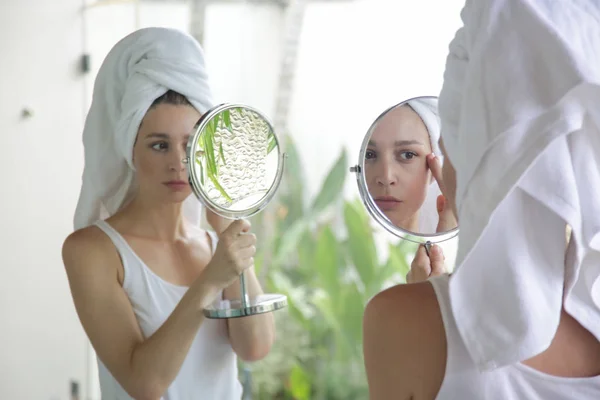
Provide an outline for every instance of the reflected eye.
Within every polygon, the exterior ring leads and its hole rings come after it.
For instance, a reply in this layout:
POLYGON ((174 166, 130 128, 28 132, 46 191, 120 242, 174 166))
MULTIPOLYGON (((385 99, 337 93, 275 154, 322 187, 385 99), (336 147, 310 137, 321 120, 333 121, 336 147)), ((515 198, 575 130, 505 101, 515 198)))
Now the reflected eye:
POLYGON ((159 142, 154 143, 150 146, 153 150, 160 151, 166 151, 168 148, 168 143, 163 141, 159 142))
POLYGON ((365 153, 365 159, 369 160, 372 159, 376 158, 376 153, 372 150, 367 150, 365 153))
POLYGON ((416 152, 408 151, 402 151, 397 154, 397 158, 398 157, 402 160, 409 161, 407 160, 411 160, 415 157, 418 157, 418 154, 414 153, 416 152))

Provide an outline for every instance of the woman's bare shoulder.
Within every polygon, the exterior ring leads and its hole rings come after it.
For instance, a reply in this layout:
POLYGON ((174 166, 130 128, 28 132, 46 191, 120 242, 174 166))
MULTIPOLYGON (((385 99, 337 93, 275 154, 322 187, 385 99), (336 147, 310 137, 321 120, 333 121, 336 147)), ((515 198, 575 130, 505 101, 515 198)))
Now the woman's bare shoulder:
POLYGON ((67 236, 63 243, 63 253, 67 252, 70 254, 77 253, 83 251, 95 251, 105 246, 107 237, 100 229, 95 226, 89 226, 73 232, 67 236))
POLYGON ((441 314, 435 293, 431 284, 426 282, 398 285, 383 291, 371 299, 365 310, 364 319, 364 344, 365 362, 372 400, 388 398, 434 398, 441 386, 445 372, 446 358, 446 337, 441 314))
POLYGON ((106 271, 107 267, 99 270, 95 267, 100 264, 105 265, 116 264, 119 260, 116 250, 109 237, 99 228, 95 226, 89 226, 73 232, 63 241, 62 252, 63 261, 68 273, 85 271, 87 273, 102 270, 106 271))

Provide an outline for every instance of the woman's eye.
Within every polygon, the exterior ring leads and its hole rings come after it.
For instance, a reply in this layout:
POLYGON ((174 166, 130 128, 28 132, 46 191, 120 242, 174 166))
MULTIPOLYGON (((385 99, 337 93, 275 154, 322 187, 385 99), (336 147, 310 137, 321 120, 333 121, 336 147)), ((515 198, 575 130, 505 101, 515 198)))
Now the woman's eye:
POLYGON ((403 160, 410 160, 419 155, 411 151, 404 151, 399 153, 399 157, 403 160))
POLYGON ((376 156, 375 152, 371 150, 367 150, 365 154, 365 159, 374 159, 376 156))
POLYGON ((168 149, 168 144, 165 142, 160 142, 152 144, 151 148, 157 151, 163 151, 167 149, 168 149))

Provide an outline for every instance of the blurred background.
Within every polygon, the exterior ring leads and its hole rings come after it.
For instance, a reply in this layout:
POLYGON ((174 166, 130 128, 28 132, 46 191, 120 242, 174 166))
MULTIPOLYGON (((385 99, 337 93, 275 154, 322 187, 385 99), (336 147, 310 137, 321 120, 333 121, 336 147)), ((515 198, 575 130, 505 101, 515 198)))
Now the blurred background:
MULTIPOLYGON (((277 198, 251 222, 260 241, 256 267, 267 291, 289 295, 289 308, 276 312, 278 340, 269 357, 257 363, 240 365, 240 379, 245 387, 245 399, 367 399, 362 357, 361 334, 362 312, 368 299, 385 287, 403 282, 416 246, 391 237, 376 226, 360 201, 355 178, 347 169, 358 162, 360 143, 373 120, 387 107, 414 96, 439 95, 448 45, 460 23, 459 14, 465 0, 8 0, 0 0, 0 130, 5 147, 0 158, 0 172, 2 179, 0 222, 0 400, 100 400, 95 358, 75 313, 61 259, 62 240, 70 233, 83 170, 82 129, 91 98, 96 73, 105 55, 118 40, 136 29, 149 26, 180 28, 196 37, 205 48, 213 91, 218 102, 241 102, 256 107, 272 119, 290 157, 277 198)), ((442 244, 451 269, 456 240, 442 244)))

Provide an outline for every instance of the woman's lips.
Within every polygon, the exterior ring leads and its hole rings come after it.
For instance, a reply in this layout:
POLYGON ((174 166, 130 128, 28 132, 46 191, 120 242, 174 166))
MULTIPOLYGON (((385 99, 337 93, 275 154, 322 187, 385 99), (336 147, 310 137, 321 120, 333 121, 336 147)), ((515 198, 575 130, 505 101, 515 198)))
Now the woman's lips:
POLYGON ((392 211, 396 209, 400 206, 401 202, 400 200, 394 197, 390 196, 382 196, 375 198, 375 200, 374 200, 376 204, 381 210, 386 211, 392 211))
POLYGON ((164 184, 171 189, 177 191, 185 190, 189 185, 189 183, 185 181, 178 180, 174 180, 174 181, 165 182, 164 184))

